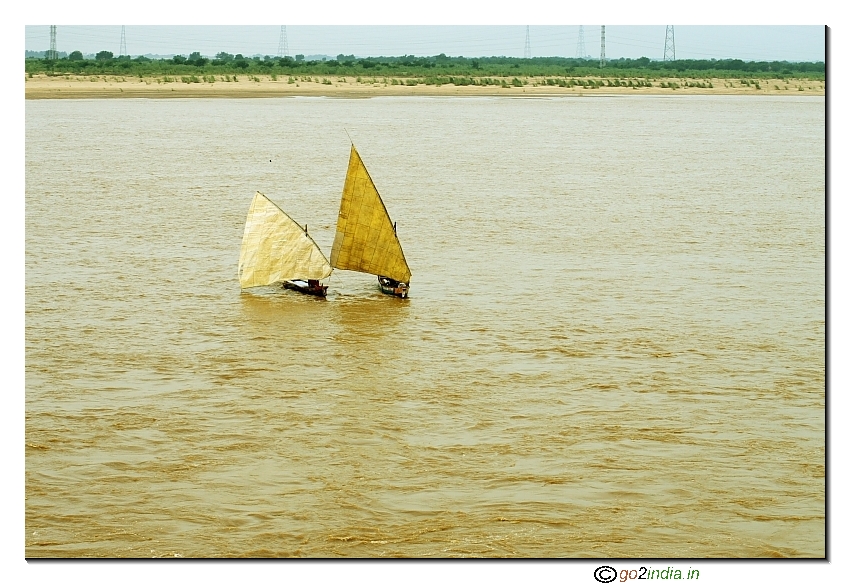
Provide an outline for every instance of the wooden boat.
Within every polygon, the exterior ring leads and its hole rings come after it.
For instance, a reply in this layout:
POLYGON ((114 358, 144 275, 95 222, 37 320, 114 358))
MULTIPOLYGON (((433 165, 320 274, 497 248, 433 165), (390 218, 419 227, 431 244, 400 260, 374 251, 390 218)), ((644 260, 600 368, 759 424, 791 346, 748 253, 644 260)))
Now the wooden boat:
POLYGON ((327 259, 307 232, 306 226, 302 227, 279 207, 258 191, 251 202, 245 225, 238 267, 238 275, 241 288, 272 285, 276 284, 303 293, 324 297, 328 288, 319 281, 330 276, 333 270, 327 259))
POLYGON ((380 287, 382 292, 389 295, 394 295, 403 298, 407 298, 408 288, 408 284, 391 279, 387 277, 379 276, 378 279, 380 287))
POLYGON ((325 297, 327 294, 327 286, 321 284, 318 280, 312 279, 306 281, 302 279, 296 279, 292 280, 283 281, 283 288, 298 291, 305 294, 325 297))
POLYGON ((348 169, 344 185, 334 241, 332 247, 330 264, 333 268, 363 272, 377 276, 381 292, 403 298, 408 297, 411 274, 396 232, 396 226, 392 221, 374 183, 356 149, 352 143, 348 169))

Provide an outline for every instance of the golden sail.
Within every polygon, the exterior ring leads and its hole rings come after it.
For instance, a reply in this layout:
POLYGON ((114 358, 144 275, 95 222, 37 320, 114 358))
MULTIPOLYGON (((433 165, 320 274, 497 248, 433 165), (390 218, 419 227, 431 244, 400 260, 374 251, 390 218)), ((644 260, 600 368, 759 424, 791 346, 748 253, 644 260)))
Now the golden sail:
POLYGON ((304 229, 262 193, 257 192, 253 199, 246 219, 238 266, 239 281, 242 288, 268 285, 289 280, 318 280, 330 276, 332 269, 327 259, 313 240, 304 229))
POLYGON ((411 275, 393 224, 376 187, 358 153, 352 143, 348 169, 344 185, 336 231, 331 253, 331 267, 363 272, 378 276, 383 292, 406 297, 411 275))

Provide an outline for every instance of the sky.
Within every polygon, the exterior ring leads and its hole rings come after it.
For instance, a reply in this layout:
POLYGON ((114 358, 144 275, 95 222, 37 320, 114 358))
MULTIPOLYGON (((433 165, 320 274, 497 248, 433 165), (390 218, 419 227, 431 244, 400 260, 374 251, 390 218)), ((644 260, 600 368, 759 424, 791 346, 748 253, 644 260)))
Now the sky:
MULTIPOLYGON (((532 56, 578 56, 580 26, 576 24, 530 25, 291 25, 286 25, 288 54, 322 55, 353 54, 358 57, 411 55, 428 56, 444 53, 450 56, 523 56, 527 32, 532 56)), ((757 61, 825 61, 824 27, 817 25, 760 25, 756 26, 704 25, 674 25, 676 59, 717 59, 734 58, 757 61)), ((220 51, 250 55, 278 55, 280 46, 281 25, 129 25, 125 26, 127 52, 133 56, 143 54, 171 55, 197 52, 211 57, 220 51)), ((606 55, 608 59, 645 57, 663 59, 667 25, 606 25, 606 55)), ((75 50, 91 54, 105 49, 119 55, 122 25, 57 25, 57 51, 70 53, 75 50)), ((49 25, 26 25, 25 30, 25 50, 42 51, 50 47, 49 25)), ((601 25, 583 25, 585 54, 596 59, 600 53, 601 25)))

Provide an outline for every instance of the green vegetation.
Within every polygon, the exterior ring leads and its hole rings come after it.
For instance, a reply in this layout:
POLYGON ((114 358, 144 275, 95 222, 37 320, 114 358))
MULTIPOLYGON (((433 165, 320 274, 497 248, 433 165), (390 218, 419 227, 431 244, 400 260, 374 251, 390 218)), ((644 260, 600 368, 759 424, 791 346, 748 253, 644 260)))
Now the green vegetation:
POLYGON ((758 89, 760 79, 788 79, 825 80, 825 66, 823 62, 792 63, 783 61, 763 62, 742 61, 738 59, 655 61, 648 58, 608 60, 603 68, 597 60, 556 57, 540 57, 529 59, 506 57, 449 57, 443 54, 430 57, 409 56, 356 58, 352 55, 338 55, 335 60, 307 61, 302 54, 295 57, 247 57, 220 52, 212 60, 194 52, 187 56, 177 55, 170 59, 153 60, 145 57, 115 57, 111 51, 100 51, 93 60, 84 58, 80 51, 74 51, 66 57, 55 60, 25 58, 25 72, 31 74, 123 75, 147 77, 175 76, 179 78, 197 76, 201 77, 247 75, 250 80, 259 75, 289 76, 289 84, 296 78, 309 80, 314 76, 350 77, 359 79, 364 76, 385 78, 383 82, 395 78, 415 78, 426 84, 484 84, 522 86, 521 78, 538 77, 548 78, 545 83, 564 87, 568 76, 577 84, 588 87, 575 79, 591 76, 608 80, 607 86, 635 86, 637 77, 651 87, 651 80, 671 78, 707 79, 716 78, 735 80, 758 89))

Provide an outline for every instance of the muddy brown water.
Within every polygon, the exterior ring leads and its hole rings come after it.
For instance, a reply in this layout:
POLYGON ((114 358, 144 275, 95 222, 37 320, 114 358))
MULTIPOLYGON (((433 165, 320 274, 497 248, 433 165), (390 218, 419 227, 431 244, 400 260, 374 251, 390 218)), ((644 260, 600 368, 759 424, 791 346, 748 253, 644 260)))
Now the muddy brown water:
POLYGON ((823 557, 825 552, 825 106, 823 97, 596 97, 542 99, 485 98, 44 100, 26 102, 26 557, 231 557, 236 556, 823 557), (235 271, 244 220, 255 189, 263 192, 304 225, 329 257, 349 148, 350 132, 394 220, 413 274, 408 301, 383 296, 372 275, 335 271, 326 301, 269 287, 240 293, 235 271))

